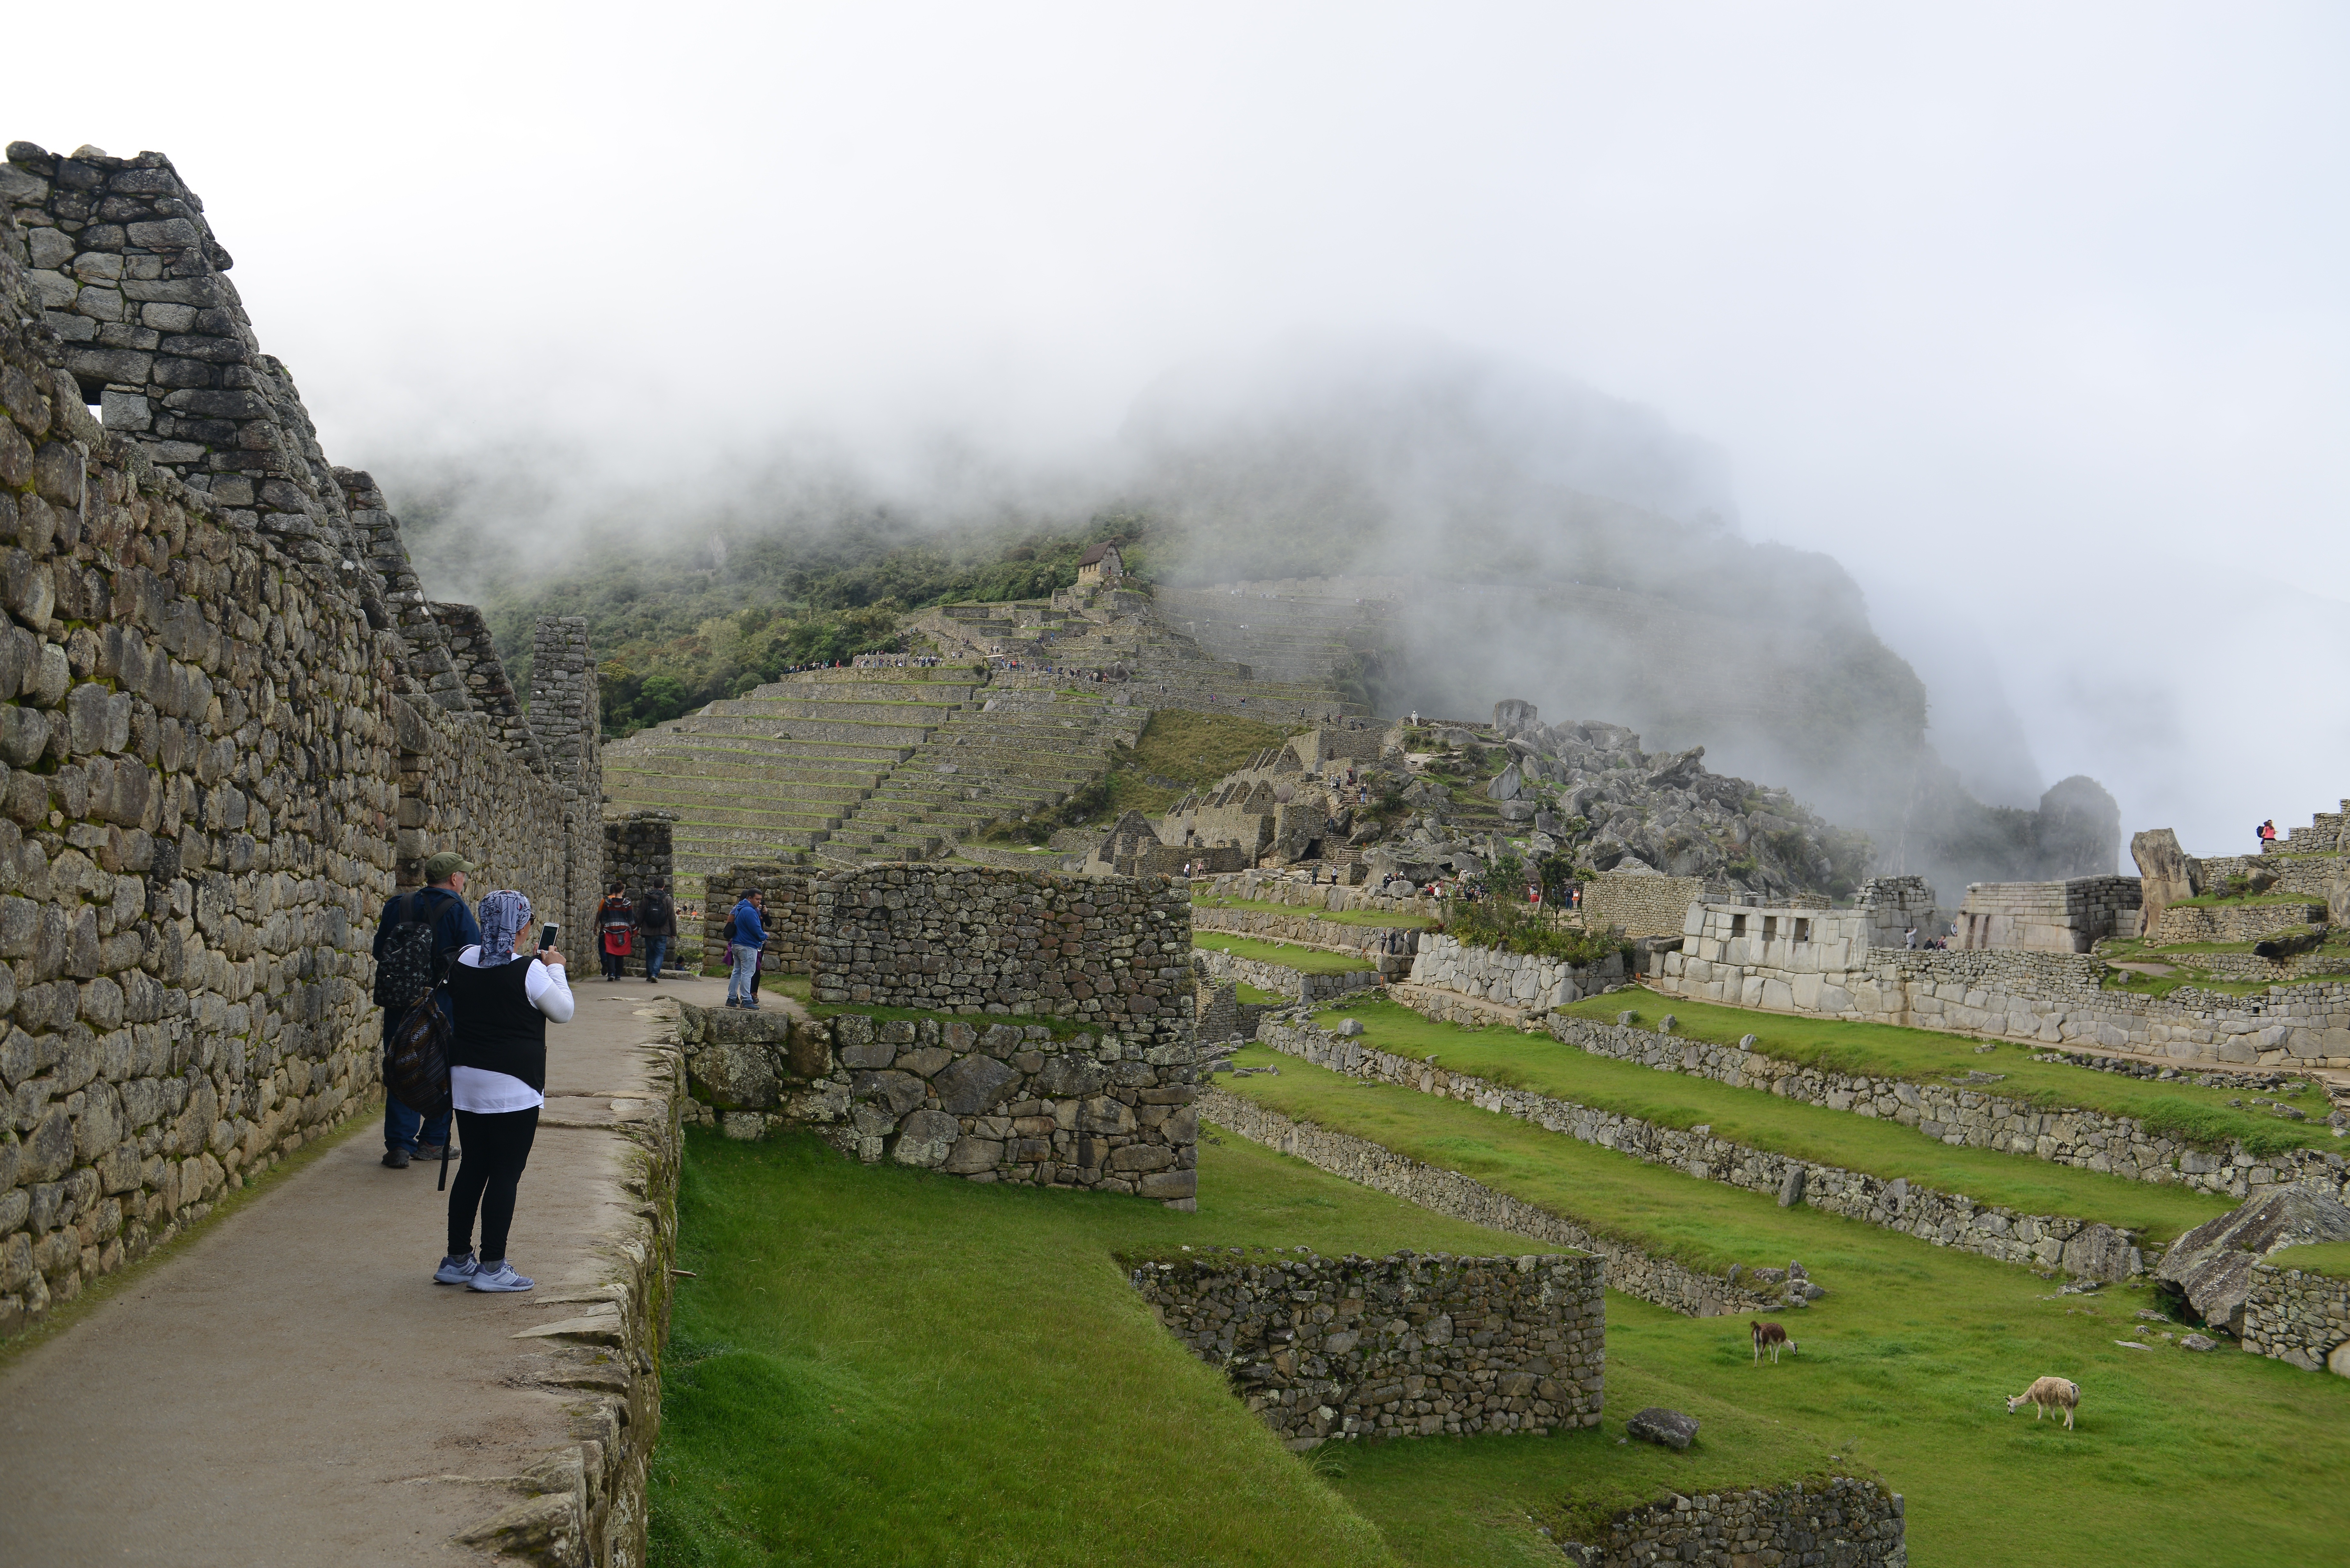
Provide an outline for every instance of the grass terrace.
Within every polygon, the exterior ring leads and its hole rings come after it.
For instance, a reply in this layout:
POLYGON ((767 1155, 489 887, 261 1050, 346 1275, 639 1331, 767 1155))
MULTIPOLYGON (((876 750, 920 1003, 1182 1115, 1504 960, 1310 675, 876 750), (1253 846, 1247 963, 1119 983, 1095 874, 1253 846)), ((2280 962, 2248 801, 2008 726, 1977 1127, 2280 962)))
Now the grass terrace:
POLYGON ((1231 952, 1233 956, 1309 973, 1338 973, 1373 971, 1376 965, 1355 955, 1215 932, 1194 932, 1193 945, 1196 950, 1231 952))
POLYGON ((1196 895, 1191 899, 1195 908, 1245 909, 1301 918, 1308 918, 1333 924, 1385 929, 1427 929, 1439 923, 1433 917, 1373 910, 1328 911, 1313 907, 1287 905, 1266 900, 1196 895))
POLYGON ((2271 1255, 2271 1261, 2278 1266, 2350 1280, 2350 1241, 2296 1246, 2271 1255))
POLYGON ((1371 1001, 1327 1008, 1317 1018, 1326 1026, 1346 1016, 1360 1021, 1367 1045, 1496 1082, 1679 1129, 1709 1124, 1715 1136, 1750 1147, 1913 1183, 2031 1213, 2052 1213, 2099 1220, 2165 1241, 2234 1207, 2230 1201, 2180 1187, 2159 1186, 1982 1148, 1953 1147, 1900 1124, 1591 1054, 1549 1038, 1498 1027, 1474 1031, 1432 1021, 1395 1002, 1371 1001))
MULTIPOLYGON (((1945 1082, 1981 1070, 2005 1075, 1984 1091, 2045 1107, 2080 1107, 2137 1118, 2158 1132, 2218 1148, 2233 1137, 2262 1155, 2298 1147, 2331 1147, 2334 1142, 2323 1119, 2295 1123, 2228 1106, 2244 1093, 2178 1082, 2154 1082, 2065 1064, 2032 1061, 2045 1046, 2000 1041, 1992 1052, 1979 1054, 1972 1037, 1904 1027, 1757 1012, 1633 991, 1584 999, 1557 1011, 1596 1022, 1613 1023, 1620 1012, 1632 1011, 1638 1026, 1651 1028, 1668 1012, 1676 1016, 1678 1034, 1714 1044, 1733 1044, 1748 1033, 1755 1036, 1754 1051, 1768 1057, 1829 1071, 1923 1082, 1945 1082)), ((2324 1103, 2317 1091, 2304 1087, 2295 1091, 2313 1111, 2324 1103)))

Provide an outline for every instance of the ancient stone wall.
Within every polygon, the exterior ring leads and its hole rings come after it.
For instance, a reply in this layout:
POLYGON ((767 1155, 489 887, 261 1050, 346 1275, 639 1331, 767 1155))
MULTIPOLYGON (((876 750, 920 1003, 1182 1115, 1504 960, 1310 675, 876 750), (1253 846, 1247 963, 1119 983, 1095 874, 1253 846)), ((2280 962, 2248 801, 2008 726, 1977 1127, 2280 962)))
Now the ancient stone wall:
POLYGON ((745 893, 756 888, 764 897, 763 927, 767 934, 762 959, 762 971, 807 973, 812 970, 815 952, 814 872, 803 863, 750 862, 723 867, 704 876, 702 950, 705 964, 719 964, 728 943, 724 933, 736 904, 745 893))
POLYGON ((1410 981, 1515 1008, 1541 1010, 1560 1007, 1623 980, 1624 969, 1621 953, 1612 952, 1598 963, 1576 967, 1559 960, 1467 945, 1450 936, 1424 932, 1409 972, 1410 981))
POLYGON ((553 770, 494 648, 494 638, 479 610, 471 605, 432 601, 426 605, 472 711, 484 716, 515 754, 525 760, 536 771, 551 777, 553 770))
POLYGON ((2283 904, 2173 905, 2164 911, 2153 940, 2162 944, 2254 942, 2273 935, 2297 932, 2326 919, 2326 905, 2321 902, 2283 904))
POLYGON ((1705 895, 1703 879, 1608 871, 1586 885, 1583 890, 1582 914, 1591 925, 1620 928, 1627 938, 1680 933, 1691 905, 1705 895))
POLYGON ((1454 1171, 1429 1166, 1367 1139, 1296 1121, 1229 1091, 1207 1084, 1199 1089, 1198 1115, 1241 1137, 1300 1159, 1347 1180, 1393 1195, 1438 1213, 1560 1247, 1596 1254, 1606 1262, 1606 1286, 1691 1317, 1776 1310, 1783 1303, 1669 1259, 1654 1258, 1635 1245, 1596 1232, 1567 1218, 1522 1201, 1454 1171))
POLYGON ((545 908, 563 903, 578 865, 599 861, 600 839, 567 833, 562 788, 598 794, 592 773, 552 778, 471 701, 432 619, 394 611, 378 562, 406 566, 390 514, 356 525, 282 368, 258 352, 196 203, 160 157, 57 159, 19 142, 0 181, 0 1060, 9 1100, 0 1136, 0 1335, 203 1218, 227 1191, 369 1104, 380 1093, 370 944, 379 909, 432 849, 456 847, 481 864, 475 884, 519 887, 545 908), (93 421, 84 398, 97 389, 115 429, 93 421))
POLYGON ((1953 946, 1974 950, 2002 949, 2086 953, 2098 940, 2115 936, 2137 936, 2141 901, 2140 878, 2108 875, 2045 882, 1970 883, 1958 922, 1960 929, 1953 946))
POLYGON ((1191 1210, 1196 1198, 1196 1123, 1191 1046, 1142 1046, 1107 1032, 1056 1035, 1052 1028, 952 1019, 881 1020, 850 1012, 798 1023, 783 1014, 683 1007, 681 1032, 692 1095, 729 1136, 756 1138, 774 1127, 804 1124, 854 1158, 942 1170, 972 1179, 1126 1193, 1191 1210))
POLYGON ((1484 1080, 1367 1046, 1312 1026, 1266 1021, 1256 1038, 1273 1049, 1348 1076, 1404 1086, 1515 1117, 1555 1133, 1725 1185, 1767 1194, 1946 1246, 2016 1264, 2063 1269, 2066 1273, 2106 1280, 2121 1280, 2144 1272, 2144 1260, 2133 1235, 2074 1217, 2028 1214, 1894 1179, 1787 1157, 1721 1138, 1703 1129, 1682 1130, 1484 1080))
POLYGON ((1014 1014, 1076 1019, 1127 1036, 1189 1048, 1191 1003, 1191 906, 1184 888, 1159 878, 1135 880, 915 864, 892 864, 833 874, 816 885, 815 995, 827 1005, 861 1003, 977 1014, 1014 1014))
POLYGON ((2176 1182, 2239 1199, 2276 1184, 2311 1183, 2341 1193, 2350 1179, 2342 1154, 2303 1148, 2258 1158, 2236 1144, 2216 1151, 2150 1133, 2137 1119, 2079 1108, 2046 1108, 1983 1089, 1841 1074, 1796 1064, 1733 1045, 1719 1045, 1634 1027, 1554 1015, 1548 1025, 1554 1038, 1594 1054, 1766 1091, 1786 1098, 1900 1122, 1945 1141, 2008 1152, 2158 1183, 2176 1182))
POLYGON ((1739 1491, 1669 1497, 1614 1517, 1594 1542, 1562 1542, 1567 1561, 1583 1568, 1647 1568, 1658 1563, 1725 1563, 1740 1568, 1767 1564, 1802 1564, 1805 1568, 1902 1568, 1907 1563, 1905 1500, 1878 1482, 1835 1476, 1824 1485, 1816 1481, 1739 1491))
POLYGON ((593 961, 592 933, 596 909, 602 898, 600 707, 596 667, 583 617, 544 617, 535 623, 530 721, 562 794, 561 819, 565 842, 579 847, 572 856, 565 924, 567 957, 575 967, 593 961))
POLYGON ((1193 932, 1222 932, 1269 940, 1291 942, 1326 950, 1355 954, 1374 964, 1383 973, 1398 979, 1408 973, 1424 932, 1419 928, 1367 926, 1324 919, 1310 914, 1293 915, 1261 909, 1223 908, 1196 904, 1192 908, 1193 932))
POLYGON ((2249 1280, 2241 1323, 2241 1346, 2245 1351, 2287 1361, 2306 1370, 2329 1370, 2350 1376, 2350 1280, 2293 1268, 2291 1248, 2253 1264, 2249 1280))
POLYGON ((1378 1259, 1209 1249, 1129 1262, 1131 1282, 1164 1326, 1202 1360, 1225 1371, 1242 1399, 1295 1452, 1327 1441, 1501 1432, 1536 1435, 1599 1425, 1603 1406, 1605 1311, 1601 1261, 1584 1253, 1472 1258, 1405 1252, 1378 1259))
POLYGON ((1760 950, 1727 940, 1710 922, 1731 906, 1693 907, 1684 950, 1653 954, 1648 982, 1668 994, 1745 1007, 1963 1032, 2058 1044, 2077 1044, 2162 1055, 2180 1064, 2305 1066, 2350 1066, 2350 983, 2331 982, 2273 988, 2263 997, 2240 997, 2186 986, 2160 998, 2101 986, 2102 963, 2085 954, 2018 950, 1855 950, 1842 939, 1791 942, 1760 950))
POLYGON ((1209 898, 1227 898, 1274 903, 1329 912, 1359 911, 1441 918, 1441 901, 1417 895, 1392 897, 1380 894, 1376 885, 1337 886, 1313 880, 1311 872, 1254 869, 1214 877, 1201 893, 1209 898))
POLYGON ((1215 983, 1241 982, 1280 996, 1295 1004, 1350 995, 1377 988, 1384 979, 1378 971, 1367 970, 1317 974, 1240 956, 1210 947, 1195 950, 1192 961, 1195 971, 1215 983))

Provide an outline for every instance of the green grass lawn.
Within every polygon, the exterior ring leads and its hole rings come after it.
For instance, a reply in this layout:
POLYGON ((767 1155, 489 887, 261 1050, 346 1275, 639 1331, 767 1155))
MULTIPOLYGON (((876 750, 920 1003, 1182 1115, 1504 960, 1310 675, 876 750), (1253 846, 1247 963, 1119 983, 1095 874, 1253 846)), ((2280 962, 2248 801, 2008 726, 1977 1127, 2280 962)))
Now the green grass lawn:
POLYGON ((1243 982, 1235 982, 1235 1000, 1241 1002, 1254 1005, 1280 1005, 1287 1003, 1294 999, 1243 982))
MULTIPOLYGON (((2089 1563, 2168 1565, 2350 1563, 2350 1493, 2333 1480, 2350 1460, 2350 1382, 2227 1350, 2199 1355, 2154 1336, 2151 1350, 2119 1346, 2156 1301, 2149 1287, 2110 1287, 2095 1298, 2061 1297, 2031 1272, 1640 1163, 1447 1100, 1344 1079, 1281 1057, 1281 1076, 1242 1079, 1233 1092, 1462 1173, 1616 1234, 1646 1233, 1669 1251, 1706 1263, 1799 1260, 1832 1293, 1807 1311, 1782 1314, 1802 1350, 1779 1368, 1751 1366, 1743 1320, 1693 1320, 1611 1293, 1608 1302, 1609 1434, 1631 1408, 1617 1397, 1618 1373, 1653 1376, 1813 1436, 1840 1456, 1861 1459, 1908 1497, 1912 1562, 1920 1564, 2089 1563), (2076 1432, 2006 1416, 2001 1400, 2045 1373, 2073 1377, 2085 1390, 2076 1432)), ((1360 1462, 1407 1465, 1405 1457, 1381 1453, 1360 1462)))
MULTIPOLYGON (((1921 1082, 1947 1080, 1979 1069, 2006 1075, 1984 1091, 2047 1107, 2081 1107, 2136 1117, 2164 1132, 2216 1147, 2233 1137, 2257 1153, 2333 1143, 2324 1122, 2295 1124, 2227 1106, 2244 1091, 2149 1081, 2064 1064, 2033 1062, 2032 1055, 2048 1048, 2031 1043, 2000 1042, 1991 1053, 1979 1053, 1970 1037, 1926 1030, 1765 1012, 1631 991, 1581 1000, 1558 1012, 1612 1024, 1620 1012, 1632 1011, 1638 1026, 1652 1029, 1666 1013, 1676 1015, 1678 1034, 1727 1045, 1752 1033, 1760 1054, 1825 1070, 1921 1082)), ((2310 1106, 2321 1104, 2314 1089, 2301 1096, 2310 1106)))
POLYGON ((2271 1257, 2281 1267, 2296 1269, 2350 1280, 2350 1241, 2294 1246, 2271 1257))
POLYGON ((1716 1136, 1753 1147, 1915 1183, 2030 1213, 2053 1213, 2100 1220, 2165 1241, 2234 1207, 2231 1202, 2182 1187, 2160 1186, 1982 1148, 1953 1147, 1902 1125, 1593 1054, 1549 1038, 1496 1027, 1475 1032, 1430 1020, 1395 1002, 1370 1001, 1332 1006, 1318 1016, 1326 1025, 1347 1016, 1362 1022, 1366 1044, 1501 1083, 1677 1128, 1710 1124, 1716 1136))
POLYGON ((1334 911, 1281 904, 1274 901, 1222 897, 1199 896, 1191 900, 1195 908, 1255 910, 1315 919, 1334 924, 1386 929, 1427 929, 1438 923, 1433 917, 1373 910, 1334 911))
POLYGON ((1229 951, 1234 956, 1310 973, 1338 973, 1373 971, 1376 965, 1355 955, 1297 946, 1276 946, 1274 942, 1219 932, 1194 932, 1194 949, 1211 951, 1229 951))

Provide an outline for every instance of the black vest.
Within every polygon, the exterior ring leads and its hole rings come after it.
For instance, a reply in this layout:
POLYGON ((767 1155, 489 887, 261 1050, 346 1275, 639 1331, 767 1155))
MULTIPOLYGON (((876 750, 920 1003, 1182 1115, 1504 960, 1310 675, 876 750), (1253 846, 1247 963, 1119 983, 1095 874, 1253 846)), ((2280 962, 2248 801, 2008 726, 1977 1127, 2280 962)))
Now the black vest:
POLYGON ((546 1017, 529 1002, 525 987, 532 961, 519 957, 495 967, 482 970, 460 962, 452 969, 449 984, 454 1016, 450 1064, 506 1074, 543 1095, 546 1071, 546 1017))

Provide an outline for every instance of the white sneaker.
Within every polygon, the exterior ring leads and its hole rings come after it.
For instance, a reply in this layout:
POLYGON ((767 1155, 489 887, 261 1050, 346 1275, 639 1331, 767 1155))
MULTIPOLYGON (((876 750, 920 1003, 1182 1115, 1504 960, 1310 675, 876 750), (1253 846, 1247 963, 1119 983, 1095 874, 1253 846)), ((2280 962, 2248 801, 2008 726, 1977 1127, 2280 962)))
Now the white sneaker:
POLYGON ((533 1281, 517 1273, 508 1261, 501 1260, 494 1263, 480 1265, 465 1282, 470 1290, 487 1293, 528 1291, 533 1288, 533 1281))
POLYGON ((461 1262, 452 1262, 445 1258, 434 1272, 433 1282, 438 1284, 463 1284, 467 1282, 478 1272, 479 1264, 470 1251, 461 1262))

